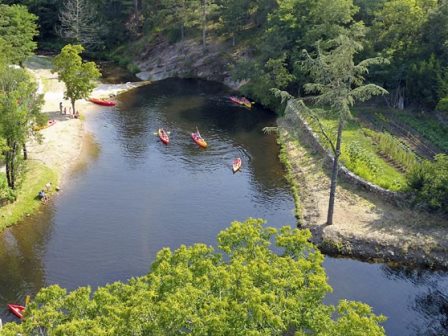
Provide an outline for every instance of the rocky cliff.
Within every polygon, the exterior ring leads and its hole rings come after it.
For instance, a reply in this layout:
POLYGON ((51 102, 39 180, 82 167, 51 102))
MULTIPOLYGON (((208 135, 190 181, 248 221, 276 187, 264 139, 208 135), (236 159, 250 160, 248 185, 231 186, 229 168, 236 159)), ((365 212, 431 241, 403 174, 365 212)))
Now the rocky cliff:
POLYGON ((172 77, 189 78, 199 78, 221 82, 234 89, 238 89, 242 83, 233 81, 230 76, 230 65, 238 56, 238 52, 232 52, 229 43, 213 42, 209 42, 205 51, 200 42, 192 39, 171 44, 165 39, 159 37, 151 43, 146 46, 140 56, 135 62, 141 71, 137 75, 140 79, 154 81, 160 80, 172 77))

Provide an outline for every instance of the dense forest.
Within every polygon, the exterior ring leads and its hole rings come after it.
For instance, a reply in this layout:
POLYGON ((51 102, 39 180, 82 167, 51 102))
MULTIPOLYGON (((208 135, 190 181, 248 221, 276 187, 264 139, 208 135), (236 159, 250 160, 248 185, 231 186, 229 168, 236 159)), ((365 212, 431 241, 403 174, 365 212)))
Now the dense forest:
POLYGON ((40 48, 44 50, 59 49, 67 41, 80 43, 92 53, 103 56, 109 56, 126 45, 137 55, 142 48, 160 35, 172 42, 194 37, 202 39, 205 53, 208 39, 222 39, 245 51, 251 57, 242 57, 235 65, 233 73, 235 78, 251 80, 245 91, 265 105, 275 106, 276 100, 268 90, 274 87, 302 94, 302 85, 308 81, 299 65, 302 49, 313 50, 317 40, 329 40, 342 33, 351 35, 364 45, 364 50, 360 58, 380 56, 389 59, 389 64, 376 67, 370 70, 369 80, 379 84, 391 93, 385 98, 392 107, 414 106, 428 110, 437 109, 448 110, 448 1, 444 0, 272 0, 241 1, 229 0, 114 0, 110 1, 98 0, 29 0, 15 1, 3 0, 5 4, 21 3, 39 17, 40 34, 38 38, 40 48))

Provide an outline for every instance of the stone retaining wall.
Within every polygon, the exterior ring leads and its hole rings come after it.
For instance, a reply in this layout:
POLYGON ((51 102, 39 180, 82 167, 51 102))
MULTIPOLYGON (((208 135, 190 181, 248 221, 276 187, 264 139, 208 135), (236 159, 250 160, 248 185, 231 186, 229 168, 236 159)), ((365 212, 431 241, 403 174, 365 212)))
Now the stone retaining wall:
MULTIPOLYGON (((298 132, 301 140, 305 142, 326 159, 326 164, 331 168, 334 158, 333 154, 323 147, 319 135, 314 132, 305 119, 301 116, 299 111, 293 107, 291 101, 289 101, 285 110, 285 119, 294 125, 298 126, 300 131, 298 132)), ((352 172, 343 165, 339 163, 339 176, 349 183, 353 184, 378 195, 384 199, 393 202, 398 205, 402 204, 405 200, 405 195, 401 193, 390 191, 369 182, 360 177, 352 172)))

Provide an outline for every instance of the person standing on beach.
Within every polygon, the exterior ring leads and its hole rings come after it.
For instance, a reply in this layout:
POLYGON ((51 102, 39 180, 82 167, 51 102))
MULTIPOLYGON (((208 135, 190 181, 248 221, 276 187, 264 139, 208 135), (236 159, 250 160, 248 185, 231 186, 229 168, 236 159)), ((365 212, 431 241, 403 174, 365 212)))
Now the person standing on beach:
POLYGON ((64 111, 64 115, 68 114, 67 113, 67 109, 65 106, 63 110, 64 111))
POLYGON ((63 104, 61 101, 59 104, 59 107, 61 115, 62 115, 63 111, 63 104))

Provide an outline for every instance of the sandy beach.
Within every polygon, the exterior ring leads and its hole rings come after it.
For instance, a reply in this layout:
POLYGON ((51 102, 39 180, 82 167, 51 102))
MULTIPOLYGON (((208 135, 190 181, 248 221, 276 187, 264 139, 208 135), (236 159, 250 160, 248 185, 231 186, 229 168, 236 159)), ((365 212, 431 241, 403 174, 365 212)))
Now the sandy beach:
MULTIPOLYGON (((51 73, 51 62, 49 58, 44 56, 35 56, 27 64, 27 69, 33 74, 39 86, 39 93, 43 94, 45 102, 41 112, 47 114, 50 121, 52 119, 57 121, 51 126, 39 131, 41 140, 33 139, 27 144, 28 147, 29 159, 41 161, 41 162, 58 172, 62 182, 67 173, 79 156, 81 152, 84 137, 85 133, 82 119, 74 118, 68 114, 71 105, 69 101, 64 99, 64 94, 65 86, 63 82, 58 81, 57 74, 51 73), (66 115, 60 113, 59 105, 61 101, 68 111, 66 115)), ((99 83, 92 93, 91 97, 105 98, 144 85, 148 84, 148 82, 130 82, 121 84, 103 84, 99 83)), ((91 111, 94 105, 86 100, 77 100, 76 107, 81 116, 91 111)))

